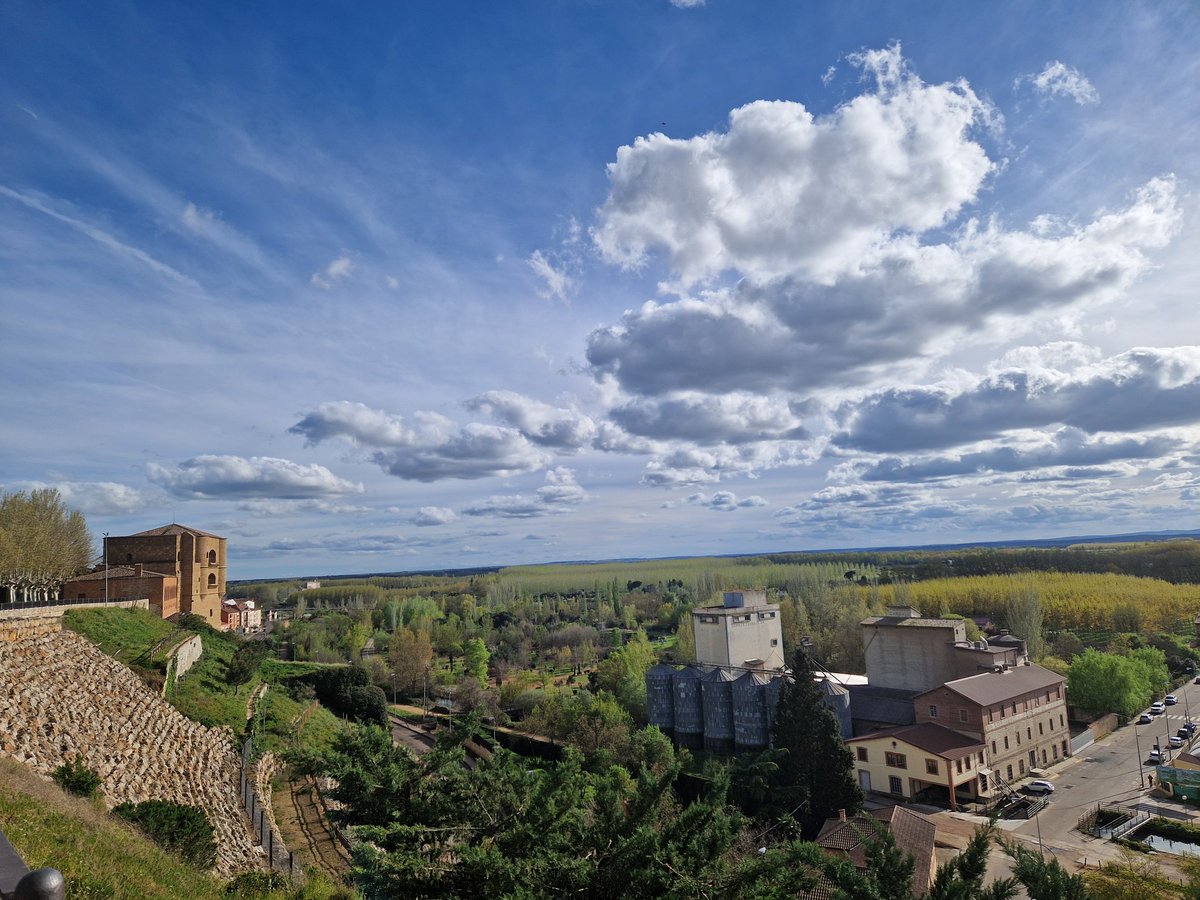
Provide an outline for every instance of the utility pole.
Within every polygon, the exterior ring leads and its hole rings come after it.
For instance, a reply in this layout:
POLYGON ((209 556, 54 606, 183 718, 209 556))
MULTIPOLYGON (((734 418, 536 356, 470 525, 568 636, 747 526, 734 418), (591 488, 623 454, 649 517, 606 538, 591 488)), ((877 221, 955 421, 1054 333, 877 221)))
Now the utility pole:
POLYGON ((1140 742, 1137 722, 1135 719, 1135 744, 1137 748, 1137 762, 1139 778, 1139 786, 1144 789, 1145 786, 1143 758, 1140 749, 1140 742))

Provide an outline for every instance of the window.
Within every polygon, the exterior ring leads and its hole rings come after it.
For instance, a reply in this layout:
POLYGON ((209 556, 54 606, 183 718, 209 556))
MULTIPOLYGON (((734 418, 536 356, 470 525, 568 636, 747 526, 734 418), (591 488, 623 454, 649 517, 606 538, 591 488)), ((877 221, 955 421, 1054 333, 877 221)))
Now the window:
POLYGON ((1025 764, 1023 760, 1019 760, 1019 770, 1022 775, 1025 773, 1025 764))
POLYGON ((1046 750, 1042 748, 1041 753, 1041 758, 1043 766, 1045 766, 1047 762, 1047 757, 1046 750))
POLYGON ((994 720, 994 713, 993 709, 989 708, 988 713, 988 721, 990 725, 994 720))
POLYGON ((774 647, 778 646, 778 639, 771 638, 770 643, 770 647, 774 647))
POLYGON ((1015 715, 1017 714, 1017 704, 1015 701, 1011 703, 1012 708, 1012 714, 1015 715))
POLYGON ((857 754, 857 758, 859 761, 866 762, 868 761, 868 748, 860 746, 856 748, 857 754))
POLYGON ((906 760, 906 755, 901 753, 885 752, 885 764, 889 767, 903 769, 907 769, 906 760))
POLYGON ((1006 767, 1007 771, 1007 778, 1010 782, 1013 778, 1013 770, 1011 764, 1006 767))
POLYGON ((1039 722, 1039 735, 1040 735, 1044 734, 1044 730, 1043 723, 1039 722))
POLYGON ((1068 743, 1065 739, 1062 743, 1062 754, 1065 759, 1069 755, 1068 750, 1068 743))
POLYGON ((1027 727, 1027 739, 1030 740, 1032 739, 1031 731, 1031 727, 1027 727))
POLYGON ((938 710, 936 704, 929 704, 929 714, 931 718, 936 718, 938 715, 938 710))
POLYGON ((1000 715, 1002 719, 1006 717, 1007 714, 1006 709, 1003 705, 1000 708, 1000 715))
POLYGON ((217 554, 215 550, 209 550, 207 555, 208 565, 215 565, 217 562, 217 554))
POLYGON ((980 751, 978 754, 978 761, 979 765, 983 765, 985 761, 984 752, 980 751))
POLYGON ((1004 736, 1004 745, 1006 750, 1008 750, 1010 746, 1008 736, 1004 736))
POLYGON ((1057 745, 1052 745, 1053 757, 1056 761, 1059 757, 1059 751, 1057 745))
POLYGON ((1060 714, 1060 727, 1063 727, 1064 721, 1063 716, 1064 715, 1060 714))
POLYGON ((902 787, 902 782, 900 778, 895 776, 889 776, 889 787, 891 793, 901 795, 903 794, 902 787))
POLYGON ((979 790, 982 792, 987 792, 989 789, 988 784, 988 780, 987 775, 981 773, 979 776, 979 790))
POLYGON ((210 574, 208 577, 208 587, 212 588, 217 586, 217 578, 215 574, 210 574))
POLYGON ((1055 727, 1053 723, 1053 717, 1049 717, 1048 720, 1049 728, 1052 732, 1053 731, 1055 727))
POLYGON ((133 560, 133 555, 128 553, 126 555, 126 561, 128 562, 132 562, 133 560))
POLYGON ((963 709, 958 709, 958 719, 960 723, 966 723, 968 720, 968 715, 967 710, 963 709))
POLYGON ((955 760, 956 774, 962 774, 963 770, 962 759, 955 760))
POLYGON ((925 762, 927 774, 937 775, 939 771, 938 762, 934 759, 926 758, 925 762))
POLYGON ((1016 734, 1017 746, 1021 745, 1022 741, 1019 731, 1016 734))
POLYGON ((994 756, 997 752, 997 745, 995 740, 994 739, 991 743, 991 748, 994 756))

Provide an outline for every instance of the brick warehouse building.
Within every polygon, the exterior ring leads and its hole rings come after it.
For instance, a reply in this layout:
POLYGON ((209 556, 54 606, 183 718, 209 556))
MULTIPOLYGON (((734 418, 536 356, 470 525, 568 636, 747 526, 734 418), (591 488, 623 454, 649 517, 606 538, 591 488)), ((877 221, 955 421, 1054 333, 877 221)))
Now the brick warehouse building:
POLYGON ((110 536, 105 539, 105 559, 109 566, 132 566, 139 563, 147 570, 175 576, 178 582, 179 611, 200 616, 215 629, 221 630, 221 601, 226 589, 227 542, 225 538, 177 524, 171 524, 127 536, 110 536))
POLYGON ((987 765, 995 775, 1010 783, 1027 774, 1029 770, 1055 764, 1069 756, 1070 741, 1064 677, 1040 666, 1028 664, 955 680, 921 694, 914 701, 916 721, 938 724, 981 741, 987 746, 987 765))

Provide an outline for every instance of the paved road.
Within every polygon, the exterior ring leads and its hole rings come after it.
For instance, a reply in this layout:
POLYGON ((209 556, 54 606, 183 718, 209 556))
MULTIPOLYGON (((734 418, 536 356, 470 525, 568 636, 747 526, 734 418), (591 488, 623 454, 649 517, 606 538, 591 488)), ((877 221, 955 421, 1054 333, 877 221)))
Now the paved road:
POLYGON ((1144 808, 1165 816, 1188 819, 1197 818, 1197 810, 1150 791, 1146 778, 1156 770, 1144 762, 1155 742, 1167 749, 1169 736, 1185 723, 1189 713, 1200 722, 1200 686, 1190 682, 1175 692, 1180 703, 1169 707, 1149 725, 1127 725, 1082 751, 1079 755, 1051 770, 1049 776, 1056 789, 1047 807, 1035 819, 1005 828, 1036 842, 1039 829, 1043 843, 1060 855, 1078 860, 1089 855, 1092 862, 1101 857, 1117 857, 1116 845, 1088 837, 1073 831, 1080 817, 1098 803, 1111 803, 1144 808))

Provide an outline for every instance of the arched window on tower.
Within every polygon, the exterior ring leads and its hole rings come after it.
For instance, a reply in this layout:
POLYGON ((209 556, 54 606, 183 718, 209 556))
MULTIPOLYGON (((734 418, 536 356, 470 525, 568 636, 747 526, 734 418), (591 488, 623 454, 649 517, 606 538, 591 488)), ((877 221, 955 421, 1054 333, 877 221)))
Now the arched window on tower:
POLYGON ((217 562, 217 551, 209 549, 207 557, 209 565, 215 565, 217 562))
POLYGON ((210 574, 208 577, 208 588, 215 588, 217 585, 217 576, 214 574, 210 574))

